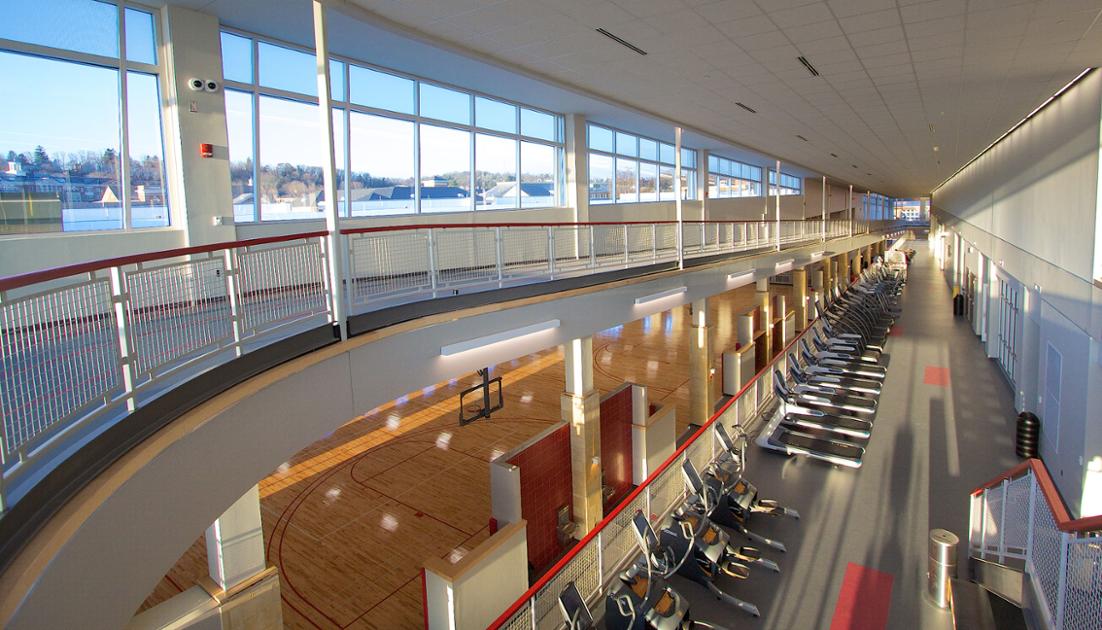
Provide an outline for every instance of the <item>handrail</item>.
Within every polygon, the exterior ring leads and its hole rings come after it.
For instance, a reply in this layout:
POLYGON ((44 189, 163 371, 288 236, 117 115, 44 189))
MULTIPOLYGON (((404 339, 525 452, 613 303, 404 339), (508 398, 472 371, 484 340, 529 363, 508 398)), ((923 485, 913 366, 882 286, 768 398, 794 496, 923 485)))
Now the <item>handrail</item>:
POLYGON ((1042 460, 1037 458, 1029 458, 973 490, 970 495, 974 497, 985 491, 996 487, 1004 481, 1019 477, 1028 472, 1032 472, 1035 476, 1058 529, 1065 532, 1083 533, 1102 530, 1102 515, 1091 516, 1072 519, 1066 506, 1042 460))
POLYGON ((759 379, 773 368, 778 359, 783 360, 790 348, 810 331, 819 318, 817 317, 809 321, 808 326, 771 358, 767 365, 751 377, 749 381, 732 396, 695 432, 663 462, 607 515, 511 605, 488 626, 488 630, 497 630, 545 586, 572 560, 610 523, 677 460, 699 438, 743 396, 751 387, 756 385, 759 379))
MULTIPOLYGON (((409 224, 382 226, 352 227, 340 229, 340 234, 355 234, 423 229, 463 229, 486 228, 561 227, 594 226, 638 225, 668 225, 680 223, 673 220, 658 220, 656 221, 597 221, 575 222, 516 222, 409 224)), ((715 220, 683 220, 680 224, 723 224, 762 223, 761 220, 715 220)), ((818 217, 805 219, 782 219, 780 223, 816 223, 822 220, 818 217)), ((777 222, 771 220, 764 223, 773 224, 777 222)))
POLYGON ((326 236, 328 231, 315 231, 302 233, 223 242, 130 255, 72 264, 3 277, 0 277, 0 291, 6 291, 34 284, 100 270, 107 268, 210 252, 233 248, 245 247, 326 236))

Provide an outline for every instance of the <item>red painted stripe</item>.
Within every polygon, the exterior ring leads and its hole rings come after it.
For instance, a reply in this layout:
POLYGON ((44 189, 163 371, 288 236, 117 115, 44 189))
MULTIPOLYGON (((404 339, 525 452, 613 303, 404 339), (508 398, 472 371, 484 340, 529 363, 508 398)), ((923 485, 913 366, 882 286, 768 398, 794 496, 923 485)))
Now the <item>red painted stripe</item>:
POLYGON ((888 614, 890 609, 893 575, 853 563, 848 563, 842 586, 836 604, 830 630, 882 630, 887 627, 888 614))

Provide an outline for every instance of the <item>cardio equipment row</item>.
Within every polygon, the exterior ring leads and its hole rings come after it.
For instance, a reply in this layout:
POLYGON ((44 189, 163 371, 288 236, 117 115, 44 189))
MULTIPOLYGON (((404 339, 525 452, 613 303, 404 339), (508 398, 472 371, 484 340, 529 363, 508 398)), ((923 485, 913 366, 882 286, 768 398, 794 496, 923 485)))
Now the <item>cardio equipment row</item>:
POLYGON ((865 270, 844 293, 835 287, 830 305, 824 309, 817 301, 814 305, 818 319, 788 355, 787 374, 775 367, 773 385, 777 403, 757 441, 761 447, 791 455, 805 456, 852 468, 859 468, 873 428, 878 400, 887 371, 883 345, 900 311, 899 300, 905 280, 903 274, 876 263, 865 270))
POLYGON ((685 501, 674 509, 665 526, 656 531, 645 514, 638 510, 633 516, 630 528, 641 553, 620 574, 605 599, 604 615, 599 626, 585 600, 573 581, 559 594, 559 606, 568 630, 584 630, 601 626, 610 630, 664 630, 721 627, 691 618, 688 598, 670 584, 669 579, 676 574, 700 585, 710 595, 749 615, 760 616, 757 607, 721 587, 751 578, 751 568, 779 572, 781 568, 758 548, 731 544, 732 535, 738 534, 775 551, 786 552, 784 544, 753 532, 749 527, 752 515, 799 518, 797 511, 759 497, 756 487, 743 477, 748 439, 742 428, 735 425, 733 437, 719 421, 713 427, 721 455, 702 474, 688 458, 682 463, 682 474, 688 493, 685 501))

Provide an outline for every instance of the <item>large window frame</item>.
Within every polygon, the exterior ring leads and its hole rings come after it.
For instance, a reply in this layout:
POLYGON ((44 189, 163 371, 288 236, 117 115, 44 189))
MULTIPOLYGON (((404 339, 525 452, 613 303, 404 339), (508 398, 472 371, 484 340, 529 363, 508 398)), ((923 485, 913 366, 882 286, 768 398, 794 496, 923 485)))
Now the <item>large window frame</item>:
MULTIPOLYGON (((346 220, 468 212, 524 210, 565 206, 565 120, 562 114, 538 107, 509 100, 467 88, 406 73, 341 55, 330 55, 331 84, 344 93, 331 95, 335 131, 341 134, 334 139, 342 146, 335 147, 339 185, 338 198, 350 201, 342 208, 341 219, 346 220), (413 211, 387 212, 362 216, 351 216, 352 142, 351 117, 353 113, 363 114, 413 123, 413 211), (439 127, 467 132, 470 138, 467 208, 459 210, 427 211, 422 205, 421 126, 439 127), (477 179, 478 175, 477 138, 481 135, 514 140, 516 145, 516 205, 492 209, 478 204, 477 179), (412 114, 352 102, 352 67, 361 68, 413 82, 412 114), (523 205, 521 179, 524 171, 521 156, 524 143, 543 145, 554 150, 554 190, 551 205, 523 205), (469 125, 421 115, 422 85, 458 92, 466 96, 469 108, 469 125), (515 108, 516 133, 510 133, 478 125, 476 109, 479 98, 515 108), (551 116, 554 122, 554 140, 525 134, 522 123, 525 110, 551 116)), ((318 96, 261 85, 259 48, 262 43, 316 56, 315 50, 222 25, 219 32, 249 39, 253 81, 249 83, 225 79, 225 89, 250 94, 252 106, 253 219, 236 222, 252 224, 302 221, 311 218, 266 219, 263 215, 257 183, 260 182, 261 160, 259 104, 261 97, 279 98, 318 106, 318 96)))
POLYGON ((710 153, 708 157, 708 196, 712 199, 754 197, 763 197, 763 168, 710 153))
POLYGON ((167 110, 168 95, 166 86, 163 35, 157 8, 123 0, 95 0, 103 4, 114 5, 116 12, 117 36, 117 56, 110 56, 9 39, 0 37, 0 52, 24 55, 37 58, 103 68, 117 72, 117 94, 119 105, 119 199, 121 210, 122 227, 116 228, 89 229, 65 231, 63 218, 59 230, 21 233, 0 233, 0 239, 12 237, 46 237, 62 234, 112 233, 175 229, 178 222, 171 200, 176 189, 174 175, 178 170, 175 156, 171 150, 167 110), (157 84, 158 112, 158 124, 160 130, 162 185, 166 219, 165 225, 137 227, 133 225, 133 205, 131 197, 131 155, 129 103, 129 73, 141 74, 153 77, 157 84), (148 14, 152 22, 153 47, 156 64, 128 59, 126 17, 127 9, 148 14))
MULTIPOLYGON (((612 166, 611 185, 608 199, 594 196, 592 168, 587 169, 586 180, 587 196, 591 205, 650 203, 676 201, 676 184, 673 190, 664 190, 663 181, 675 179, 676 145, 599 123, 586 122, 586 137, 587 165, 592 165, 594 156, 601 158, 601 162, 611 160, 612 166), (625 164, 624 172, 632 173, 632 192, 624 194, 628 199, 620 199, 618 176, 621 171, 621 163, 625 164), (611 151, 595 147, 592 138, 594 129, 611 134, 613 143, 611 151), (644 178, 654 176, 653 198, 643 199, 644 178), (622 141, 630 146, 621 147, 622 141)), ((696 198, 697 175, 696 150, 682 146, 681 151, 681 180, 682 200, 692 200, 696 198)))
MULTIPOLYGON (((802 181, 799 177, 781 171, 780 176, 780 189, 779 193, 781 196, 798 195, 802 195, 802 181)), ((773 196, 778 194, 777 185, 777 177, 775 169, 769 169, 769 195, 773 196)))

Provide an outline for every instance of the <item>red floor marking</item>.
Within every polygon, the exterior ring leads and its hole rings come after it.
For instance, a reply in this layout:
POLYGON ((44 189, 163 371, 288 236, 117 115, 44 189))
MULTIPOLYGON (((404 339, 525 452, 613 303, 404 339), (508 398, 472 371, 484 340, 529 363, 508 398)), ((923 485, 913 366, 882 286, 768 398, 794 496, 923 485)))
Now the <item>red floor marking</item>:
POLYGON ((948 387, 950 380, 950 373, 949 368, 929 366, 926 366, 924 374, 924 383, 930 385, 944 387, 948 387))
POLYGON ((832 620, 830 630, 883 630, 887 625, 893 579, 893 575, 853 563, 848 563, 832 620))
POLYGON ((903 335, 904 331, 903 326, 897 324, 893 324, 891 328, 889 335, 894 336, 899 336, 903 335))

